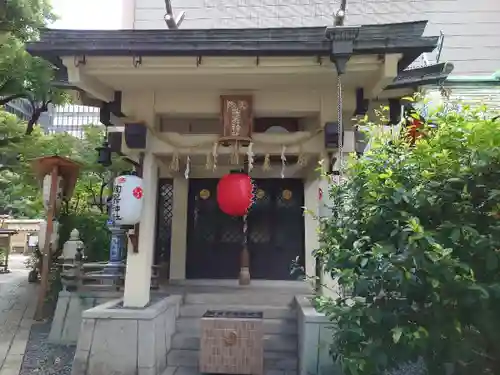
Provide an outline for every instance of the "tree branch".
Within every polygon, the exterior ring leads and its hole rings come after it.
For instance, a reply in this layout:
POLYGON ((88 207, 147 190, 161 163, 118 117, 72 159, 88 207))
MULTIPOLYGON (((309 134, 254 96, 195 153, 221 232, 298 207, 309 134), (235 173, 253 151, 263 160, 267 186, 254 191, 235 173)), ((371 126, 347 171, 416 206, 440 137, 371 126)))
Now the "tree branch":
POLYGON ((101 185, 99 196, 99 202, 98 206, 101 213, 105 213, 104 212, 103 196, 104 190, 107 184, 104 181, 101 185))
POLYGON ((2 106, 8 104, 10 101, 21 98, 26 98, 27 96, 27 95, 23 93, 21 94, 15 94, 4 97, 0 99, 0 106, 2 106))
POLYGON ((41 106, 37 108, 37 107, 32 100, 31 103, 34 108, 33 114, 28 122, 26 130, 26 135, 31 135, 34 130, 34 126, 38 123, 41 114, 48 111, 48 106, 51 102, 51 100, 43 102, 41 106))

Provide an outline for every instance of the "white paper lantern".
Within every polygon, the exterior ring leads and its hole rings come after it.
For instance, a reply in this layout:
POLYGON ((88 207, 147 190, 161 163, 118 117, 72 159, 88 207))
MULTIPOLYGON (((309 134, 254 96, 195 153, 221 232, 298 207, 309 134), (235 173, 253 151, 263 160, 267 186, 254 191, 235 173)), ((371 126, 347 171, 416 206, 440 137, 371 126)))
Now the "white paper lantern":
MULTIPOLYGON (((47 228, 47 223, 44 219, 43 221, 41 221, 39 225, 38 244, 40 250, 44 250, 43 249, 45 245, 45 241, 47 228)), ((53 246, 57 245, 58 235, 59 224, 58 222, 54 220, 53 223, 53 230, 51 236, 51 243, 53 246)))
POLYGON ((137 224, 140 220, 143 203, 143 180, 139 177, 131 175, 124 175, 116 178, 114 182, 111 210, 111 218, 116 225, 132 225, 137 224))
MULTIPOLYGON (((52 178, 50 174, 49 174, 44 177, 43 182, 43 201, 45 209, 49 209, 48 208, 50 201, 50 194, 52 182, 52 178)), ((62 200, 63 189, 62 188, 62 181, 63 183, 62 177, 58 176, 57 180, 56 201, 56 209, 57 211, 60 207, 62 200)))

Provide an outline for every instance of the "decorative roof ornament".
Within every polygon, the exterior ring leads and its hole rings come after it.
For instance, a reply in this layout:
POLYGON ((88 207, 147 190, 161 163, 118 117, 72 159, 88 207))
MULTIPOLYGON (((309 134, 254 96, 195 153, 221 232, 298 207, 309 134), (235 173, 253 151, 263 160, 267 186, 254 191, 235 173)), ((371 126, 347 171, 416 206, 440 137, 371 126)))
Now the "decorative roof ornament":
POLYGON ((341 2, 340 9, 335 13, 334 18, 334 26, 344 26, 345 19, 346 15, 346 10, 347 0, 341 0, 341 2))
POLYGON ((179 28, 185 17, 185 11, 183 11, 177 16, 179 17, 174 17, 173 10, 171 3, 171 0, 165 0, 165 3, 166 13, 164 17, 166 23, 169 29, 174 30, 179 29, 179 28))

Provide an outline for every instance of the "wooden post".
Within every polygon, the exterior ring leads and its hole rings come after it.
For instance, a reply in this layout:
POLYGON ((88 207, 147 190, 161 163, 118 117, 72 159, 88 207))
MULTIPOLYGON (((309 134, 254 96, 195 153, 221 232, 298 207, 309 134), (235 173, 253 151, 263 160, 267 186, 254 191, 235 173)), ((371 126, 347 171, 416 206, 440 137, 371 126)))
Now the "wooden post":
MULTIPOLYGON (((243 246, 241 254, 240 262, 239 285, 249 285, 251 281, 250 270, 249 271, 250 263, 250 255, 248 249, 248 215, 243 216, 243 246)), ((248 162, 249 161, 245 160, 244 165, 244 174, 249 172, 248 166, 248 162)))
POLYGON ((53 222, 55 214, 56 199, 58 184, 58 166, 54 165, 51 172, 51 185, 48 208, 47 209, 47 221, 45 242, 42 254, 42 259, 41 282, 38 292, 38 299, 34 319, 38 321, 43 320, 44 316, 44 309, 45 299, 48 289, 49 265, 49 261, 51 254, 51 243, 53 228, 53 222))

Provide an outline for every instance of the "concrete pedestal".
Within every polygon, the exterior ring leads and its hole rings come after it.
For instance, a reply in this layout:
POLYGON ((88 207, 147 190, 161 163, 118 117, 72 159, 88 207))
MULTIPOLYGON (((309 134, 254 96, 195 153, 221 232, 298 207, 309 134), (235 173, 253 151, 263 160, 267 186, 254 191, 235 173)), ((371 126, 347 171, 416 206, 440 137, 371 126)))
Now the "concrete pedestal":
POLYGON ((182 297, 177 295, 164 297, 153 296, 150 304, 143 308, 125 308, 121 299, 108 302, 83 312, 77 347, 72 370, 72 375, 161 375, 166 368, 166 356, 171 344, 171 337, 175 330, 176 319, 178 315, 182 297))
POLYGON ((298 325, 299 375, 341 375, 340 369, 333 361, 330 350, 333 340, 333 332, 334 326, 325 315, 316 311, 310 302, 309 297, 301 296, 297 296, 296 299, 298 316, 297 317, 298 325))
POLYGON ((115 300, 122 296, 122 292, 88 291, 77 291, 71 292, 62 290, 59 294, 55 313, 52 322, 49 337, 50 342, 55 344, 76 345, 82 320, 82 313, 87 310, 95 307, 111 300, 115 300))

